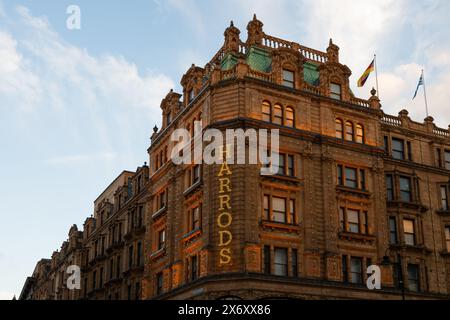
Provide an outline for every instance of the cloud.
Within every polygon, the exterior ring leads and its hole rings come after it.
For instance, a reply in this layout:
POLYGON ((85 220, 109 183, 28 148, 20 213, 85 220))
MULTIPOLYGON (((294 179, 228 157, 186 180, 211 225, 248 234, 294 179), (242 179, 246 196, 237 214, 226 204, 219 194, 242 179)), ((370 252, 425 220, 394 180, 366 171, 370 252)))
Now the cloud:
POLYGON ((12 300, 14 296, 14 293, 8 292, 0 291, 0 300, 12 300))
POLYGON ((79 165, 87 163, 111 161, 115 159, 118 156, 114 153, 108 152, 93 154, 84 154, 64 156, 59 156, 51 158, 46 161, 48 164, 55 165, 79 165))

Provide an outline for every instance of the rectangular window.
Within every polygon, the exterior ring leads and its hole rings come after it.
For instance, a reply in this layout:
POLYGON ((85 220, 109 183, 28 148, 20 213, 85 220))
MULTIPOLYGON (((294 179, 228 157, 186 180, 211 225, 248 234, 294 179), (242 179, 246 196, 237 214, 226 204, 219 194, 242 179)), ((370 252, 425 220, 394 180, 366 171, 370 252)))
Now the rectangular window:
POLYGON ((132 244, 130 247, 129 245, 128 256, 128 264, 129 268, 131 268, 133 264, 133 255, 134 249, 132 244))
POLYGON ((393 201, 394 199, 393 179, 393 176, 391 175, 387 175, 386 178, 386 185, 387 197, 387 201, 393 201))
POLYGON ((447 252, 449 252, 450 254, 450 228, 448 225, 445 229, 445 234, 446 248, 447 252))
POLYGON ((194 90, 192 89, 191 89, 188 94, 188 99, 189 99, 188 101, 190 102, 194 100, 195 96, 194 90))
POLYGON ((286 162, 286 155, 284 154, 279 154, 278 172, 276 173, 279 175, 285 175, 286 173, 285 160, 286 162))
POLYGON ((413 246, 416 244, 415 235, 415 227, 414 222, 415 221, 406 219, 404 221, 403 219, 404 235, 405 244, 408 245, 413 246))
POLYGON ((137 247, 137 263, 136 261, 137 266, 141 266, 142 260, 142 243, 140 242, 138 242, 137 247))
POLYGON ((193 179, 192 184, 193 184, 197 183, 200 179, 200 165, 195 165, 193 168, 193 179))
POLYGON ((295 176, 294 161, 294 156, 292 155, 288 155, 288 160, 287 175, 291 177, 293 177, 295 176))
POLYGON ((450 151, 446 150, 445 151, 445 168, 448 170, 450 170, 450 151))
POLYGON ((348 282, 348 270, 347 257, 348 256, 344 255, 342 257, 342 272, 343 280, 344 282, 348 282))
POLYGON ((263 206, 264 206, 263 211, 263 218, 265 221, 269 221, 270 219, 270 197, 268 195, 264 195, 263 206))
POLYGON ((390 244, 394 245, 398 243, 397 232, 397 223, 395 218, 394 217, 390 217, 389 220, 389 224, 390 240, 390 244))
POLYGON ((411 183, 411 179, 407 177, 401 177, 399 178, 400 190, 400 197, 403 202, 412 202, 412 196, 411 183))
POLYGON ((442 150, 440 149, 436 149, 436 159, 437 165, 438 167, 442 167, 442 150))
POLYGON ((117 258, 116 273, 116 278, 119 278, 120 277, 121 269, 121 258, 119 255, 117 258))
POLYGON ((199 230, 201 226, 201 220, 200 207, 197 207, 192 210, 191 211, 191 231, 195 230, 199 230))
POLYGON ((412 161, 412 149, 411 142, 408 141, 407 144, 407 148, 408 160, 411 161, 412 161))
POLYGON ((405 160, 404 140, 393 138, 392 141, 392 157, 395 159, 401 160, 405 160))
POLYGON ((348 209, 347 210, 347 218, 348 228, 348 232, 353 233, 360 233, 360 230, 359 211, 348 209))
POLYGON ((339 211, 339 217, 340 227, 340 231, 342 232, 346 231, 345 220, 345 216, 344 218, 345 213, 345 209, 344 208, 340 208, 339 211))
POLYGON ((351 283, 356 284, 361 284, 363 280, 362 273, 362 259, 360 258, 356 258, 352 257, 350 263, 350 269, 351 279, 351 283))
POLYGON ((295 201, 294 199, 290 199, 289 202, 289 223, 292 224, 296 224, 296 210, 295 201))
POLYGON ((198 271, 197 256, 192 256, 191 259, 191 280, 194 281, 198 278, 198 271))
POLYGON ((298 250, 296 249, 292 249, 292 255, 291 259, 292 269, 292 276, 294 277, 298 277, 298 250))
POLYGON ((357 170, 352 168, 345 168, 345 186, 347 187, 354 188, 358 188, 357 174, 357 170))
POLYGON ((413 292, 419 292, 420 288, 419 277, 419 266, 414 264, 409 264, 408 267, 408 289, 413 292))
POLYGON ((283 85, 287 87, 293 88, 295 87, 294 82, 294 72, 287 70, 283 69, 283 85))
POLYGON ((448 191, 447 186, 441 186, 441 200, 442 210, 447 211, 449 210, 448 193, 448 191))
POLYGON ((384 142, 383 146, 383 150, 384 150, 386 155, 390 154, 389 153, 389 140, 388 136, 384 136, 383 141, 384 142))
POLYGON ((288 274, 288 268, 287 249, 283 248, 275 248, 274 253, 275 254, 274 265, 275 275, 280 276, 287 276, 288 274))
POLYGON ((264 246, 264 273, 267 274, 271 274, 271 250, 270 246, 264 246))
POLYGON ((164 248, 165 246, 165 229, 164 229, 160 231, 159 230, 158 237, 158 250, 160 250, 164 248))
POLYGON ((262 109, 263 122, 264 121, 269 122, 271 122, 271 105, 267 102, 263 102, 262 109))
POLYGON ((163 291, 163 273, 158 273, 156 277, 156 292, 158 295, 162 293, 163 291))
POLYGON ((273 221, 280 223, 287 223, 286 210, 286 199, 284 198, 273 197, 272 202, 273 200, 273 221))
POLYGON ((359 175, 360 181, 360 189, 362 190, 366 190, 366 179, 365 170, 361 169, 362 170, 359 170, 360 177, 359 175))
POLYGON ((342 186, 343 184, 343 167, 342 165, 338 165, 337 168, 338 184, 342 186))
POLYGON ((341 100, 341 85, 333 83, 331 83, 330 86, 330 96, 332 99, 341 100))

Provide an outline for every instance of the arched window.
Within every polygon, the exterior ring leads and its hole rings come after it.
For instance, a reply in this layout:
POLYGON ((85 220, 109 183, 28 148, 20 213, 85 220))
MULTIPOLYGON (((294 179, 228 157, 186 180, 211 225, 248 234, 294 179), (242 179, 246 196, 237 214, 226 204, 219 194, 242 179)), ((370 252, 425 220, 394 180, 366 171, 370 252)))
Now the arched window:
POLYGON ((265 101, 264 101, 262 105, 262 117, 263 121, 270 122, 271 122, 271 106, 269 102, 265 101))
POLYGON ((336 138, 341 139, 343 139, 343 121, 340 119, 336 119, 335 124, 336 138))
POLYGON ((283 109, 281 105, 277 104, 274 107, 273 114, 273 118, 272 122, 275 124, 279 125, 283 125, 283 109))
POLYGON ((346 128, 346 140, 349 141, 354 141, 354 126, 352 122, 348 121, 347 121, 345 126, 346 128))
POLYGON ((286 117, 285 126, 293 128, 295 125, 295 112, 293 108, 291 107, 287 107, 286 110, 286 117))
POLYGON ((364 129, 362 125, 361 124, 357 124, 356 129, 356 142, 362 144, 364 144, 364 129))

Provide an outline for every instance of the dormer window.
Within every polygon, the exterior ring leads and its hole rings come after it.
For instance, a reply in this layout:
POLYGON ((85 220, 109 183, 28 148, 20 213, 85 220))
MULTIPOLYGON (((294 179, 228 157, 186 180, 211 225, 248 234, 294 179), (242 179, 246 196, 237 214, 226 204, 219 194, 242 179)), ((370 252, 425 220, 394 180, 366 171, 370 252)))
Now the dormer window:
POLYGON ((166 115, 166 125, 168 126, 170 125, 172 121, 172 117, 171 112, 168 112, 166 115))
POLYGON ((294 78, 294 72, 284 69, 283 70, 283 86, 290 87, 288 88, 293 88, 295 87, 294 78))
POLYGON ((332 99, 341 100, 341 86, 340 84, 332 83, 330 85, 330 96, 332 99))

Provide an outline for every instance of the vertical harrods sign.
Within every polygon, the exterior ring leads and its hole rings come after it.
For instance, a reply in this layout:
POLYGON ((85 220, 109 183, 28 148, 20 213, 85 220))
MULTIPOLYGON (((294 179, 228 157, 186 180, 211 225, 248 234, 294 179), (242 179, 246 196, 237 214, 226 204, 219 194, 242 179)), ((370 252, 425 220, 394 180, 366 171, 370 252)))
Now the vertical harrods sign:
POLYGON ((218 245, 219 249, 219 267, 223 267, 232 263, 232 253, 231 244, 233 240, 233 236, 231 231, 231 227, 233 220, 231 201, 231 196, 232 188, 231 181, 232 171, 227 163, 227 159, 229 154, 227 145, 226 150, 223 150, 224 159, 223 164, 220 165, 220 169, 218 175, 219 187, 219 191, 218 195, 219 205, 217 219, 217 224, 219 235, 219 241, 218 245))

